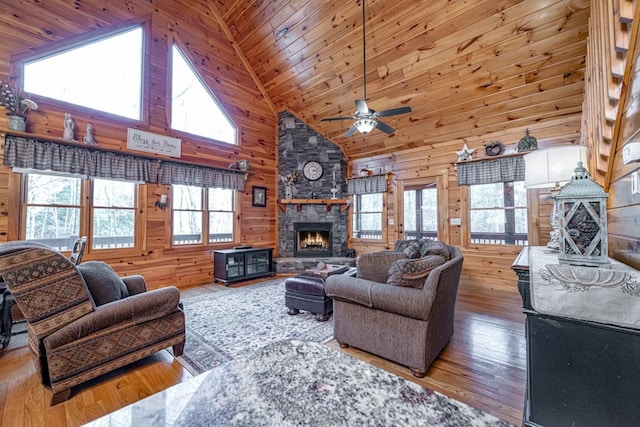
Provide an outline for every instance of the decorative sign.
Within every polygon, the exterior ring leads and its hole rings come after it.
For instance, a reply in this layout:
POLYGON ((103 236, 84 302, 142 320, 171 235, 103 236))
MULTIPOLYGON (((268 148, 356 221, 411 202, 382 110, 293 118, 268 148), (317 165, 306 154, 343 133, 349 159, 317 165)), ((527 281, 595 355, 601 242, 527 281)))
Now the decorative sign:
POLYGON ((181 157, 181 140, 177 138, 152 133, 132 128, 128 128, 127 148, 134 150, 166 155, 179 158, 181 157))

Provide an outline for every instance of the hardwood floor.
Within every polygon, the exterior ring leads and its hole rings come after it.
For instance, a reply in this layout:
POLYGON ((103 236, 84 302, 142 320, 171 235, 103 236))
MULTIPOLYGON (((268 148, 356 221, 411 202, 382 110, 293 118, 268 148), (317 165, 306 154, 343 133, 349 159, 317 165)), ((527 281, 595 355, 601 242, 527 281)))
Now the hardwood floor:
MULTIPOLYGON (((425 378, 417 379, 405 367, 349 347, 345 352, 374 365, 483 410, 514 424, 520 425, 524 398, 525 366, 524 318, 514 276, 513 290, 491 289, 465 281, 461 283, 457 300, 455 333, 450 343, 434 363, 425 378)), ((24 334, 13 336, 10 346, 0 352, 0 427, 41 426, 78 426, 178 383, 192 376, 165 350, 150 357, 97 379, 73 390, 71 398, 66 402, 52 407, 48 405, 51 393, 39 384, 24 334)), ((197 295, 201 290, 201 286, 182 290, 184 296, 197 295)), ((223 285, 204 285, 210 289, 223 289, 223 285)), ((340 348, 334 339, 328 345, 340 348)), ((248 286, 258 281, 242 283, 248 286)))

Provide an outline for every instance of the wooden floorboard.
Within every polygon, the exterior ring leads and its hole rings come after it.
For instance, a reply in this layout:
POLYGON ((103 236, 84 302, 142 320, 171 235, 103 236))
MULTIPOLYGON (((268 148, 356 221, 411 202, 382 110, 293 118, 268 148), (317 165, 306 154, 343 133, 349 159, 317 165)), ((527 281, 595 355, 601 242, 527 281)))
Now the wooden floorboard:
MULTIPOLYGON (((521 303, 514 281, 513 290, 495 289, 465 281, 460 284, 456 310, 454 335, 450 343, 432 365, 425 378, 417 379, 405 367, 356 349, 348 348, 343 351, 373 365, 476 407, 514 424, 521 425, 526 373, 524 325, 521 303)), ((48 405, 51 393, 42 387, 36 375, 24 334, 13 336, 10 346, 0 352, 0 427, 39 426, 78 426, 174 385, 191 376, 168 351, 164 351, 75 388, 69 401, 52 407, 48 405)), ((224 289, 222 285, 211 284, 182 290, 183 296, 192 296, 224 289)), ((255 280, 232 286, 247 286, 259 281, 255 280)), ((328 345, 339 348, 334 339, 328 345)))

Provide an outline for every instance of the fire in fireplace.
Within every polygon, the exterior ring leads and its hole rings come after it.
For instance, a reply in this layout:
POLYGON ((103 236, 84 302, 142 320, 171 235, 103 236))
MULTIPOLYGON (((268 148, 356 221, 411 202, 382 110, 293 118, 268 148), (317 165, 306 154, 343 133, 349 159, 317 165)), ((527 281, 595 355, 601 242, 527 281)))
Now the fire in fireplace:
POLYGON ((333 224, 328 222, 308 223, 299 222, 294 224, 295 239, 294 256, 305 257, 333 256, 332 243, 332 234, 333 224))

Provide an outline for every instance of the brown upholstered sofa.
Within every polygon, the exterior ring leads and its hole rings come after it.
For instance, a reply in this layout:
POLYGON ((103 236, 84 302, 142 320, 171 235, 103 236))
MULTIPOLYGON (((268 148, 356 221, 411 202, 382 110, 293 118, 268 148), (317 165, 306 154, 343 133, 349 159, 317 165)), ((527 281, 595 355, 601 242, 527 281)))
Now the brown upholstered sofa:
POLYGON ((174 357, 182 354, 185 340, 185 318, 179 302, 180 294, 177 288, 171 287, 147 291, 144 278, 138 275, 121 278, 105 263, 94 261, 76 265, 59 252, 39 243, 18 241, 0 245, 0 273, 27 321, 28 341, 37 370, 43 384, 53 390, 52 405, 69 399, 72 387, 117 368, 141 359, 167 347, 173 346, 174 357))
POLYGON ((334 299, 334 336, 341 346, 352 346, 380 356, 410 368, 413 374, 418 377, 424 376, 433 361, 447 344, 452 336, 455 305, 463 258, 458 248, 438 242, 421 240, 417 241, 398 241, 393 251, 389 251, 360 255, 357 260, 357 277, 337 275, 328 277, 325 284, 326 295, 334 299), (444 261, 429 259, 431 249, 437 253, 433 257, 444 256, 444 261), (419 252, 416 257, 415 248, 417 243, 419 252))

